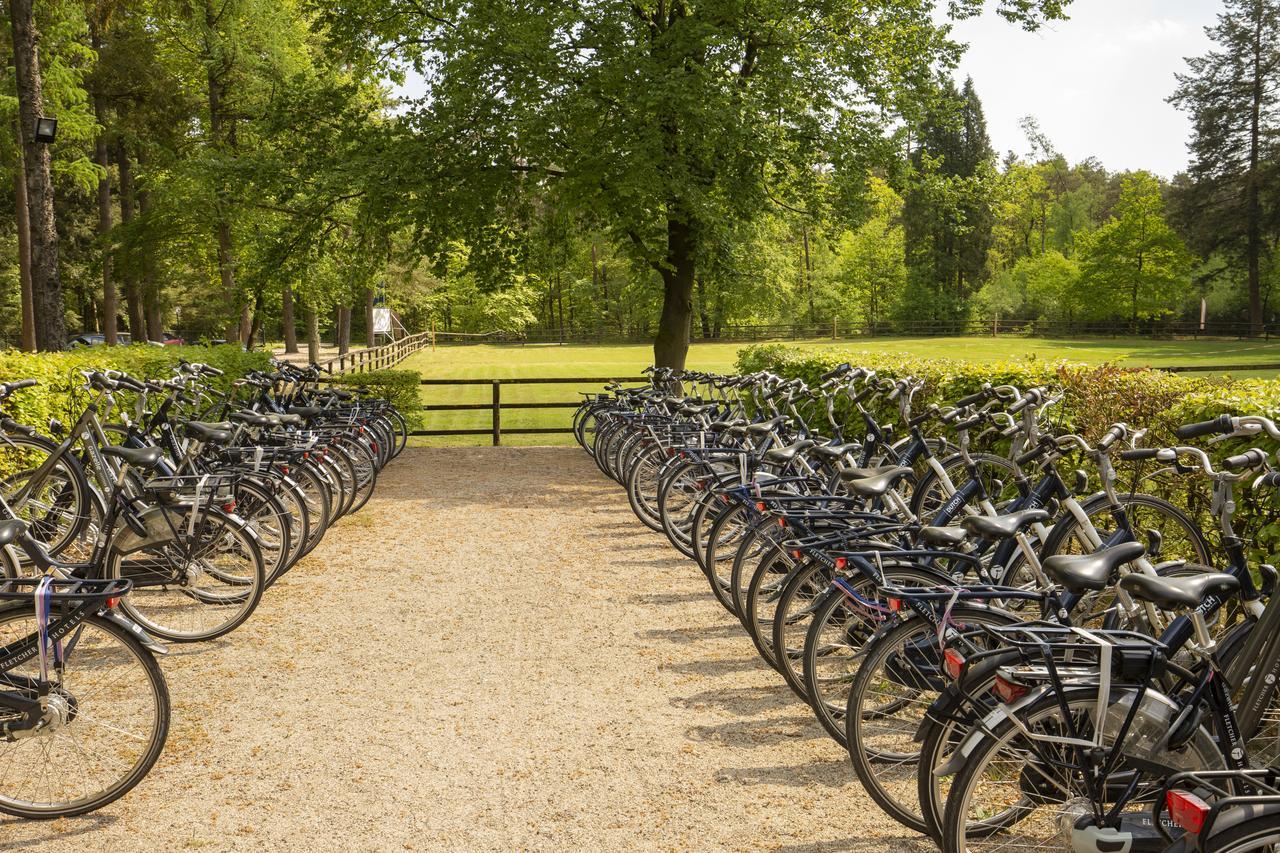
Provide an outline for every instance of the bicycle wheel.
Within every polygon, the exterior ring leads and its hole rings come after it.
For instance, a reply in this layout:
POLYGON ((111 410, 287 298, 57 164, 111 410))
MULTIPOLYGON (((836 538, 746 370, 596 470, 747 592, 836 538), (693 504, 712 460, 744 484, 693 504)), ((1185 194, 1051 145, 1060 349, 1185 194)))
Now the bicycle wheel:
MULTIPOLYGON (((1015 848, 1060 852, 1073 849, 1071 830, 1077 817, 1093 812, 1081 775, 1068 765, 1078 760, 1069 748, 1045 739, 1067 734, 1062 708, 1066 709, 1078 735, 1092 739, 1097 731, 1098 687, 1066 687, 1060 695, 1046 690, 1015 711, 1016 719, 1006 716, 986 727, 986 732, 969 745, 963 766, 952 781, 940 833, 943 853, 993 853, 1015 848)), ((1181 751, 1177 769, 1219 769, 1223 763, 1212 736, 1201 727, 1181 751)), ((1129 804, 1149 807, 1163 782, 1162 775, 1139 777, 1129 804)), ((1120 780, 1142 770, 1117 757, 1112 778, 1120 780)), ((1132 697, 1132 688, 1115 688, 1108 704, 1122 708, 1124 696, 1132 697)), ((1101 747, 1111 752, 1116 746, 1104 725, 1101 747)), ((1102 782, 1103 790, 1125 790, 1125 781, 1108 784, 1102 782)), ((1148 690, 1147 700, 1160 695, 1148 690)))
MULTIPOLYGON (((916 774, 927 771, 919 763, 920 749, 914 738, 930 707, 947 682, 935 627, 919 618, 908 618, 887 631, 878 632, 862 650, 862 662, 850 687, 845 713, 846 743, 856 772, 866 791, 888 815, 915 832, 926 832, 928 826, 922 814, 916 774)), ((986 607, 959 604, 951 609, 951 620, 962 630, 979 626, 1003 626, 1020 622, 1016 616, 986 607)), ((970 640, 982 646, 978 636, 970 640)))
POLYGON ((249 618, 260 600, 267 581, 263 557, 255 538, 243 521, 216 508, 201 509, 193 525, 188 508, 163 507, 149 510, 145 517, 149 536, 143 539, 124 527, 109 549, 103 576, 110 578, 130 578, 135 587, 121 603, 120 608, 152 635, 175 642, 192 642, 213 639, 231 632, 249 618))
POLYGON ((735 613, 730 586, 735 555, 743 535, 751 525, 747 507, 740 503, 736 502, 717 518, 710 531, 702 564, 713 594, 723 607, 731 613, 735 613))
POLYGON ((33 478, 58 450, 59 445, 41 436, 19 434, 0 434, 0 496, 15 515, 28 523, 28 532, 54 556, 58 556, 81 536, 90 520, 88 500, 89 484, 83 468, 75 456, 67 452, 55 461, 37 481, 33 478))
MULTIPOLYGON (((164 678, 152 654, 124 627, 100 616, 90 615, 62 641, 63 667, 54 671, 43 728, 0 740, 0 764, 6 768, 0 776, 0 812, 27 818, 48 819, 82 814, 99 809, 126 794, 146 776, 164 748, 170 721, 170 698, 164 678)), ((24 603, 0 609, 0 646, 37 642, 35 610, 24 603)), ((39 675, 38 658, 33 658, 0 675, 10 696, 21 694, 36 700, 39 675)), ((11 725, 23 716, 0 698, 0 720, 11 725)))
POLYGON ((309 461, 305 463, 291 466, 289 476, 296 484, 305 503, 310 517, 308 536, 303 546, 300 556, 306 556, 320 543, 331 521, 331 495, 322 471, 309 461))
MULTIPOLYGON (((992 503, 997 506, 1018 496, 1017 467, 1008 458, 988 453, 971 453, 971 457, 978 468, 978 474, 992 503)), ((923 522, 930 523, 945 503, 947 496, 940 480, 933 468, 929 468, 916 485, 912 494, 910 507, 914 515, 923 522)), ((939 462, 954 485, 958 487, 970 478, 963 457, 956 455, 939 462)))
POLYGON ((355 486, 353 498, 347 512, 357 512, 367 503, 376 487, 378 468, 373 451, 363 440, 351 437, 338 438, 338 444, 345 450, 351 461, 355 477, 355 486))
POLYGON ((264 561, 264 568, 269 582, 285 570, 291 562, 293 541, 293 521, 283 502, 268 485, 249 478, 243 478, 237 486, 235 512, 253 532, 264 561))
MULTIPOLYGON (((801 664, 803 689, 820 724, 837 743, 845 747, 847 735, 845 720, 849 691, 862 659, 864 646, 888 618, 888 610, 873 579, 859 573, 841 575, 851 594, 834 585, 815 601, 804 642, 801 664)), ((884 565, 882 571, 886 582, 897 587, 925 587, 946 585, 952 582, 944 574, 913 565, 884 565)))

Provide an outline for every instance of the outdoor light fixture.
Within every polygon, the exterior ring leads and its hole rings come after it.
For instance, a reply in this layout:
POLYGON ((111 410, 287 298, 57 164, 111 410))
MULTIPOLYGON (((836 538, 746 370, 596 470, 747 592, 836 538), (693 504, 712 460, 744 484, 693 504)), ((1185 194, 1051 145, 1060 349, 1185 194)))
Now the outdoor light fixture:
POLYGON ((36 121, 34 138, 37 143, 52 144, 56 138, 58 120, 53 117, 39 117, 36 121))

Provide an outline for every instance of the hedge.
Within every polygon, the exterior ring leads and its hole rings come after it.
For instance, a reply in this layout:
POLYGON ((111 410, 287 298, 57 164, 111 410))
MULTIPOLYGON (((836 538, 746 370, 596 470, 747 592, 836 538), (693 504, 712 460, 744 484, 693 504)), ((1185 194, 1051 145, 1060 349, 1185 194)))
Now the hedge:
POLYGON ((421 403, 419 395, 420 376, 416 371, 387 369, 366 372, 335 375, 328 380, 334 384, 355 387, 367 387, 379 397, 390 400, 399 412, 403 415, 411 430, 421 427, 421 403))
MULTIPOLYGON (((1063 402, 1049 411, 1057 432, 1074 432, 1094 440, 1116 421, 1149 430, 1143 446, 1168 446, 1180 443, 1173 432, 1179 424, 1211 419, 1222 414, 1280 417, 1280 380, 1243 380, 1170 373, 1156 369, 1041 361, 1033 358, 992 363, 973 363, 955 359, 918 358, 906 353, 869 352, 835 347, 806 351, 780 344, 747 347, 739 352, 737 366, 743 372, 767 370, 789 378, 800 377, 816 387, 820 376, 842 362, 872 369, 888 379, 914 375, 926 383, 915 399, 918 412, 931 403, 945 404, 978 390, 986 382, 1024 387, 1055 386, 1064 389, 1063 402)), ((1280 498, 1273 489, 1257 495, 1244 483, 1237 486, 1236 532, 1252 539, 1255 556, 1273 563, 1280 557, 1280 498)), ((1213 542, 1217 521, 1208 515, 1209 484, 1203 478, 1175 476, 1141 482, 1141 490, 1158 492, 1192 514, 1213 542)), ((1194 443, 1218 459, 1254 445, 1274 453, 1280 446, 1265 435, 1210 445, 1201 440, 1194 443)), ((896 405, 890 404, 877 413, 888 423, 897 419, 896 405)))
POLYGON ((5 413, 21 423, 33 426, 45 431, 50 418, 57 418, 68 424, 81 414, 75 391, 82 381, 78 371, 84 369, 118 369, 140 378, 168 378, 179 361, 202 362, 223 370, 225 374, 210 381, 225 391, 232 380, 251 370, 269 368, 270 353, 247 352, 235 344, 212 347, 178 346, 160 347, 140 344, 114 347, 99 346, 54 353, 26 353, 12 350, 0 352, 0 383, 34 378, 40 382, 38 386, 16 392, 4 404, 5 413))

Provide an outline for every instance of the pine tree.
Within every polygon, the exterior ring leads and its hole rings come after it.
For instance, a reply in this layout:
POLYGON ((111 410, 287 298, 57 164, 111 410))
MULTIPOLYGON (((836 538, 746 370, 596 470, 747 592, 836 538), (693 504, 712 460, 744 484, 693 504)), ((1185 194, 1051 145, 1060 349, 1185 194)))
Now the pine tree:
POLYGON ((1188 60, 1189 73, 1178 75, 1179 87, 1169 101, 1193 116, 1190 179, 1179 200, 1197 247, 1204 255, 1221 249, 1240 259, 1247 271, 1249 319, 1253 334, 1263 331, 1262 267, 1266 250, 1264 235, 1267 220, 1275 224, 1275 196, 1268 198, 1265 176, 1268 156, 1274 157, 1280 126, 1280 0, 1225 0, 1225 9, 1207 33, 1221 49, 1188 60))
POLYGON ((952 321, 962 320, 967 298, 980 289, 987 276, 987 255, 992 245, 994 221, 990 180, 995 174, 995 156, 990 143, 982 106, 970 79, 958 90, 953 79, 940 80, 938 98, 918 127, 916 144, 911 156, 913 176, 905 198, 904 219, 910 287, 902 308, 913 317, 952 321))

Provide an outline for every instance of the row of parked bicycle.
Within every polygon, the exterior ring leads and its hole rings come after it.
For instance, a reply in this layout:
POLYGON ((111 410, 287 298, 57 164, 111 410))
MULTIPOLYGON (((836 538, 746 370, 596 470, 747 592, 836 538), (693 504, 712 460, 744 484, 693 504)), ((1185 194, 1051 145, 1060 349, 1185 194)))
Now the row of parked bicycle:
POLYGON ((247 621, 267 589, 316 546, 334 521, 365 506, 376 485, 379 470, 403 450, 408 432, 404 419, 390 404, 366 391, 320 386, 320 370, 274 361, 271 372, 251 372, 219 391, 218 368, 183 362, 168 379, 139 379, 111 369, 76 373, 75 423, 23 424, 17 416, 23 390, 37 384, 33 379, 0 384, 0 745, 0 812, 36 819, 68 816, 96 810, 125 794, 149 772, 163 750, 171 719, 168 689, 156 658, 168 643, 201 642, 224 636, 247 621))
MULTIPOLYGON (((701 567, 717 600, 738 618, 760 654, 848 752, 859 781, 884 812, 949 853, 1025 849, 1102 853, 1177 850, 1280 850, 1280 608, 1275 568, 1249 563, 1250 547, 1232 528, 1238 487, 1266 493, 1280 484, 1270 453, 1255 446, 1221 459, 1194 445, 1144 447, 1144 431, 1119 422, 1094 440, 1049 431, 1047 414, 1062 395, 1049 388, 985 387, 951 405, 912 406, 923 384, 913 378, 885 379, 846 364, 823 376, 818 388, 765 373, 729 376, 650 369, 650 385, 589 395, 574 416, 575 435, 603 472, 623 485, 637 517, 701 567), (1137 489, 1197 487, 1211 489, 1212 538, 1174 502, 1137 489), (876 413, 895 409, 896 424, 882 423, 876 413)), ((1265 417, 1227 415, 1177 429, 1180 441, 1202 438, 1280 439, 1280 427, 1265 417)))

